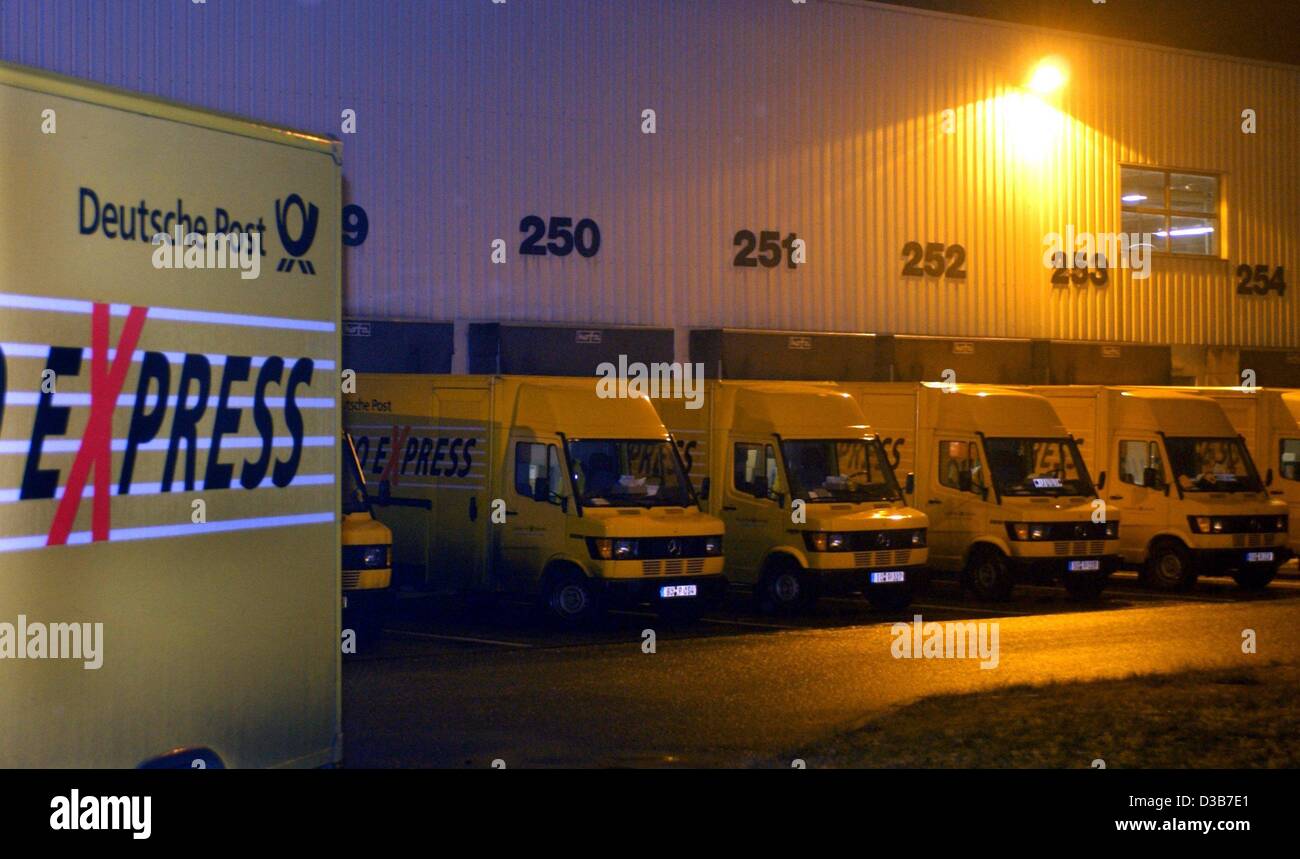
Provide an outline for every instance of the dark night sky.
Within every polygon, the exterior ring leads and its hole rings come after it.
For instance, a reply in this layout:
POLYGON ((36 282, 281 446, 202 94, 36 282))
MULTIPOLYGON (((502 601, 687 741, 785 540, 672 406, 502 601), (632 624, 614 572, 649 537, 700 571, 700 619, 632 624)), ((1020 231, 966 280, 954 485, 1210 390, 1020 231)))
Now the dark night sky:
POLYGON ((898 5, 996 19, 1197 50, 1300 65, 1300 0, 1108 0, 1103 4, 1087 0, 883 0, 898 5))

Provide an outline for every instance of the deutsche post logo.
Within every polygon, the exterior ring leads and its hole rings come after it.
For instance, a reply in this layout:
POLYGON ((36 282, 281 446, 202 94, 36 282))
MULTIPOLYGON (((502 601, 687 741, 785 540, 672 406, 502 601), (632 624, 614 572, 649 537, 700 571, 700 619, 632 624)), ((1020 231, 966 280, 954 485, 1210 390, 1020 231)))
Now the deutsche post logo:
POLYGON ((281 258, 276 267, 276 271, 288 273, 293 271, 295 262, 303 274, 314 275, 315 269, 311 261, 303 258, 313 244, 319 220, 319 210, 315 204, 306 204, 297 193, 289 194, 283 201, 277 199, 275 203, 276 225, 281 243, 288 256, 281 258), (295 238, 290 238, 288 221, 290 210, 296 206, 301 224, 301 233, 295 238))

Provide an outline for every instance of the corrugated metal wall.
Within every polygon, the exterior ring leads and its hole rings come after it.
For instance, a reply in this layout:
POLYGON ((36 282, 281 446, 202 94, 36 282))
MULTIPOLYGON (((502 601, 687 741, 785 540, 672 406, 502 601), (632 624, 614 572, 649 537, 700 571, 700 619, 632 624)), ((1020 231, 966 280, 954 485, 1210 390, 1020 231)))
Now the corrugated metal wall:
POLYGON ((310 130, 338 134, 341 110, 357 110, 357 134, 344 136, 347 195, 370 214, 370 238, 347 252, 346 309, 354 315, 426 319, 521 320, 698 327, 715 326, 1269 346, 1300 346, 1297 288, 1282 297, 1237 296, 1233 271, 1241 262, 1300 271, 1300 71, 841 0, 797 4, 781 0, 688 0, 390 3, 342 1, 9 2, 0 4, 0 58, 310 130), (1223 260, 1157 259, 1149 281, 1116 271, 1106 289, 1051 286, 1042 259, 1044 234, 1057 230, 1118 231, 1120 162, 1223 172, 1223 260), (528 214, 595 219, 604 239, 594 259, 519 256, 519 221, 528 214), (808 242, 809 263, 799 270, 734 267, 732 238, 739 229, 794 231, 808 242), (964 244, 969 277, 961 282, 901 278, 903 244, 910 241, 964 244), (1017 89, 1033 62, 1050 53, 1066 58, 1072 73, 1057 110, 1022 98, 1017 89), (509 263, 491 264, 491 240, 506 239, 509 263), (1244 108, 1258 112, 1258 134, 1240 133, 1244 108), (641 134, 641 110, 657 111, 657 134, 641 134), (955 133, 943 133, 944 110, 955 111, 955 133))

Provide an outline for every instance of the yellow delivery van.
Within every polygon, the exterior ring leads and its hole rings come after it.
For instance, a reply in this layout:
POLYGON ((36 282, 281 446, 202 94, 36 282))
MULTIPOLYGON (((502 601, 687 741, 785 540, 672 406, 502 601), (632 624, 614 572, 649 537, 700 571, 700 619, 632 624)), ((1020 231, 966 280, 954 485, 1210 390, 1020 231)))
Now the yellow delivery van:
POLYGON ((435 591, 472 594, 523 594, 534 596, 550 615, 566 624, 587 621, 612 602, 651 603, 669 612, 695 612, 724 595, 722 521, 702 511, 678 454, 650 400, 644 397, 600 397, 595 379, 513 376, 358 374, 355 394, 346 395, 345 421, 356 442, 359 461, 367 480, 379 486, 378 517, 393 529, 395 568, 411 570, 435 591))
POLYGON ((1289 528, 1288 554, 1294 556, 1300 549, 1300 390, 1271 388, 1201 387, 1179 389, 1206 396, 1218 403, 1234 428, 1243 438, 1258 468, 1264 468, 1263 479, 1271 497, 1282 499, 1288 506, 1289 528))
POLYGON ((832 385, 791 382, 734 382, 709 380, 699 401, 664 396, 654 402, 679 447, 705 508, 725 522, 728 580, 752 586, 759 602, 766 610, 794 610, 808 607, 823 591, 860 590, 878 608, 897 609, 907 605, 927 556, 927 519, 908 505, 880 442, 850 395, 832 385))
POLYGON ((396 600, 392 587, 391 553, 392 531, 374 517, 374 500, 370 495, 351 434, 343 433, 341 475, 342 484, 341 531, 342 537, 341 562, 343 626, 359 631, 364 639, 376 633, 396 600))
POLYGON ((1287 552, 1288 520, 1286 503, 1270 498, 1246 446, 1219 405, 1208 397, 1166 389, 1083 386, 1053 386, 1032 388, 1048 399, 1075 435, 1108 500, 1124 505, 1121 551, 1125 564, 1140 568, 1142 581, 1153 588, 1172 590, 1190 589, 1199 575, 1232 575, 1243 588, 1259 588, 1271 581, 1287 552))
POLYGON ((0 65, 0 165, 0 462, 0 767, 320 766, 341 760, 339 405, 341 201, 341 149, 330 140, 8 65, 0 65), (179 230, 193 243, 164 243, 179 230))
POLYGON ((995 386, 903 382, 899 383, 844 383, 878 432, 896 470, 915 473, 912 503, 930 518, 930 565, 938 570, 959 573, 964 584, 982 598, 997 600, 1009 598, 1016 580, 1060 580, 1074 597, 1095 599, 1118 564, 1119 510, 1101 504, 1082 455, 1050 404, 1040 396, 995 386))

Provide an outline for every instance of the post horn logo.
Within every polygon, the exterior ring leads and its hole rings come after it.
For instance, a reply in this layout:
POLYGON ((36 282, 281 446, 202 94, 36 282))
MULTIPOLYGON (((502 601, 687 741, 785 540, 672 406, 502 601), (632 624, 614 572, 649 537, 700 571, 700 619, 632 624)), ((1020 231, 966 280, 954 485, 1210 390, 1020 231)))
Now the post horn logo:
POLYGON ((289 256, 281 258, 275 269, 280 272, 292 272, 295 262, 304 274, 315 275, 315 270, 311 261, 302 258, 312 246, 318 225, 319 211, 315 204, 306 204, 296 192, 283 199, 275 201, 276 224, 281 244, 289 256), (287 220, 292 207, 298 208, 302 225, 300 234, 296 239, 290 238, 287 220))

